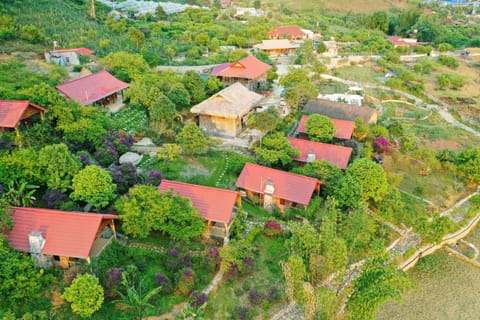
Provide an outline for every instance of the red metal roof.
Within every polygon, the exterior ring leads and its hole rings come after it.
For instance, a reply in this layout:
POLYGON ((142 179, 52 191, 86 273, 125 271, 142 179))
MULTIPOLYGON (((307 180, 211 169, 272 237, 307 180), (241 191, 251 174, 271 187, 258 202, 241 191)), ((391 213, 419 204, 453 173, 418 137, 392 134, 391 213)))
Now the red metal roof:
POLYGON ((74 52, 81 55, 91 55, 95 52, 92 50, 87 48, 83 48, 84 47, 80 48, 63 49, 59 49, 51 51, 51 52, 56 53, 61 53, 74 52))
POLYGON ((293 159, 300 162, 307 162, 308 153, 312 151, 315 153, 315 160, 323 160, 327 161, 343 170, 347 168, 350 157, 353 150, 352 148, 323 143, 302 139, 298 139, 289 137, 287 138, 291 145, 295 148, 300 152, 300 156, 293 159))
POLYGON ((396 36, 390 36, 389 39, 395 47, 395 45, 402 45, 415 47, 416 46, 425 45, 429 43, 427 42, 420 42, 406 41, 403 39, 396 36))
MULTIPOLYGON (((332 121, 334 125, 336 132, 334 137, 338 139, 351 139, 355 126, 355 122, 353 121, 337 119, 331 118, 332 121)), ((297 130, 298 133, 307 133, 306 130, 306 120, 307 122, 309 116, 305 115, 303 115, 299 123, 297 130)))
POLYGON ((22 117, 27 109, 30 107, 37 109, 42 112, 48 112, 48 110, 28 101, 4 100, 0 100, 0 127, 5 128, 15 128, 19 121, 23 119, 22 117))
POLYGON ((225 64, 220 65, 213 69, 211 74, 217 76, 233 78, 251 79, 255 79, 259 77, 265 73, 273 67, 261 61, 254 56, 249 56, 229 65, 225 64))
POLYGON ((12 215, 14 222, 13 228, 7 232, 7 240, 14 249, 21 251, 29 252, 29 234, 33 231, 40 231, 45 240, 45 244, 42 250, 42 254, 63 256, 79 258, 88 258, 99 228, 104 219, 117 219, 119 216, 113 215, 89 213, 71 212, 47 209, 34 208, 12 207, 14 211, 12 215))
POLYGON ((301 29, 299 26, 278 26, 280 27, 276 27, 271 31, 268 34, 270 38, 275 38, 294 37, 301 37, 305 36, 305 34, 301 29))
POLYGON ((207 220, 222 223, 229 223, 231 220, 234 207, 236 202, 239 197, 239 192, 228 190, 204 186, 191 184, 163 179, 157 190, 161 192, 166 192, 171 189, 177 194, 190 199, 193 206, 197 208, 201 216, 207 220))
POLYGON ((88 105, 128 87, 129 84, 119 80, 105 70, 77 79, 56 86, 57 89, 67 97, 78 101, 83 105, 88 105))
POLYGON ((321 182, 317 179, 287 172, 266 167, 250 163, 246 163, 236 183, 236 187, 262 194, 264 192, 267 181, 273 182, 274 191, 272 196, 282 199, 305 205, 309 204, 312 195, 316 188, 321 182))

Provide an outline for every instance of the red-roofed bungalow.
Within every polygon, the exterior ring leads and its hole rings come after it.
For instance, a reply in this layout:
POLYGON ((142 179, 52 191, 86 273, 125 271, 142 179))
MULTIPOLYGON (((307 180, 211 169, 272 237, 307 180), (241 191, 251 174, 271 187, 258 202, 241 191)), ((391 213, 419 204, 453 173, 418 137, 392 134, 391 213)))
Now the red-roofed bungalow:
POLYGON ((118 110, 123 104, 121 92, 130 85, 116 78, 105 70, 55 86, 57 90, 66 97, 77 101, 84 106, 91 105, 107 106, 112 112, 118 110))
POLYGON ((236 212, 235 205, 241 205, 240 194, 235 191, 228 190, 198 185, 191 184, 163 179, 159 185, 158 190, 163 193, 172 190, 174 194, 178 194, 186 198, 190 199, 193 206, 198 209, 199 213, 207 222, 207 229, 204 237, 220 239, 224 241, 228 235, 236 212))
POLYGON ((261 84, 265 84, 267 80, 267 73, 272 67, 256 58, 255 56, 250 56, 233 63, 228 63, 222 64, 212 69, 211 76, 217 76, 225 83, 229 85, 239 81, 251 90, 257 89, 261 84))
MULTIPOLYGON (((355 128, 355 122, 353 121, 337 119, 331 118, 335 128, 335 133, 334 138, 343 140, 347 140, 352 138, 353 132, 355 128)), ((297 132, 300 138, 304 139, 308 139, 308 135, 306 131, 306 123, 308 119, 308 115, 302 115, 301 119, 297 128, 297 132)))
POLYGON ((237 187, 244 190, 248 198, 258 198, 263 205, 265 209, 270 210, 276 206, 283 212, 288 208, 293 206, 306 207, 309 203, 314 192, 320 192, 321 182, 317 179, 287 172, 266 167, 250 163, 246 163, 236 183, 237 187))
POLYGON ((293 25, 295 26, 282 26, 276 27, 269 32, 268 35, 270 39, 282 39, 297 40, 305 38, 306 36, 305 32, 298 26, 293 25))
POLYGON ((21 144, 19 126, 23 125, 28 127, 34 119, 33 118, 38 115, 41 120, 43 120, 45 112, 48 112, 48 110, 33 103, 28 101, 0 100, 0 136, 3 131, 15 130, 19 144, 21 144))
POLYGON ((13 228, 7 231, 7 240, 13 248, 20 251, 29 252, 37 263, 43 261, 44 266, 52 263, 63 267, 67 267, 73 264, 79 259, 84 259, 89 263, 91 258, 97 257, 101 252, 112 240, 112 235, 102 237, 102 232, 109 225, 115 238, 114 220, 119 217, 115 215, 73 212, 48 209, 16 207, 11 207, 9 210, 14 221, 13 228))
POLYGON ((292 146, 300 152, 300 155, 292 160, 302 164, 312 162, 316 160, 322 160, 327 161, 343 170, 347 168, 350 157, 353 150, 352 148, 317 142, 289 137, 288 140, 292 146))

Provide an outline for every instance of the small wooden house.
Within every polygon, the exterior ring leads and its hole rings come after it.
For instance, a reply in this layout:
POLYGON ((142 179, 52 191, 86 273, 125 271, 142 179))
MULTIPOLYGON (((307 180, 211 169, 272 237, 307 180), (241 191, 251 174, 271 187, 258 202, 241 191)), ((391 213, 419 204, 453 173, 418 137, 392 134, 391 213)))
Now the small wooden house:
POLYGON ((191 108, 191 113, 196 114, 196 120, 200 128, 209 133, 217 136, 234 137, 240 133, 244 127, 246 119, 250 111, 259 104, 263 97, 262 95, 252 92, 240 83, 237 82, 215 94, 209 98, 191 108))
POLYGON ((44 120, 44 113, 48 112, 48 110, 33 103, 28 101, 6 100, 0 100, 0 135, 5 131, 14 130, 16 133, 18 142, 21 146, 21 136, 20 132, 19 127, 24 126, 29 127, 34 120, 34 117, 38 116, 39 120, 44 120))
POLYGON ((119 217, 115 215, 73 212, 48 209, 17 207, 11 207, 9 210, 14 221, 13 228, 7 231, 7 240, 14 249, 30 253, 36 264, 41 266, 56 265, 65 268, 70 266, 82 259, 90 263, 90 259, 98 256, 101 252, 112 240, 115 235, 114 220, 119 217), (101 234, 108 225, 111 231, 101 234))
POLYGON ((333 118, 337 119, 354 121, 357 118, 361 118, 364 122, 366 124, 376 123, 378 119, 378 114, 377 110, 371 108, 366 106, 360 106, 352 105, 340 102, 331 101, 324 99, 315 99, 308 102, 302 110, 307 113, 312 113, 324 115, 333 118))
POLYGON ((239 82, 251 90, 255 90, 259 88, 259 86, 267 84, 267 72, 273 67, 259 60, 259 59, 252 55, 233 63, 224 63, 212 69, 210 75, 213 76, 219 77, 221 81, 228 85, 239 82))
MULTIPOLYGON (((331 118, 335 128, 335 132, 334 139, 342 140, 346 140, 351 139, 355 128, 355 121, 337 119, 331 118)), ((309 117, 307 115, 303 115, 301 118, 296 131, 299 137, 303 139, 308 139, 308 136, 306 128, 306 123, 309 117)))
POLYGON ((287 172, 266 167, 250 163, 246 163, 236 183, 237 188, 244 190, 248 198, 259 201, 265 209, 270 210, 276 207, 282 212, 291 207, 301 207, 305 208, 309 203, 314 192, 320 192, 321 182, 317 179, 287 172))
POLYGON ((122 92, 130 85, 116 78, 105 70, 102 71, 79 78, 56 86, 57 90, 68 99, 72 99, 77 101, 84 106, 93 105, 103 106, 108 108, 112 111, 116 111, 123 106, 122 92))
POLYGON ((327 161, 333 165, 338 167, 344 171, 347 167, 353 150, 352 148, 307 140, 288 137, 288 140, 292 147, 298 150, 300 154, 298 157, 293 158, 293 160, 300 164, 309 163, 318 160, 322 160, 327 161))
POLYGON ((191 200, 192 205, 198 209, 200 215, 206 220, 207 228, 204 237, 223 241, 224 243, 227 238, 236 212, 236 205, 241 207, 241 201, 240 194, 236 191, 191 184, 163 179, 158 188, 159 192, 167 192, 170 190, 175 194, 182 196, 191 200))

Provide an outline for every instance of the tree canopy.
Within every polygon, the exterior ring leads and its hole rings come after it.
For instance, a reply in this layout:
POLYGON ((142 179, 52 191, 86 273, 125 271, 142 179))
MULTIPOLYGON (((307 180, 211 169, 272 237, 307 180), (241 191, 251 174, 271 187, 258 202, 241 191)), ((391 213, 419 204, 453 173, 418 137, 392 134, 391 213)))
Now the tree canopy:
POLYGON ((208 139, 200 128, 194 124, 189 124, 184 127, 181 132, 177 135, 176 142, 181 146, 184 153, 189 154, 197 154, 202 153, 208 150, 208 139))
POLYGON ((370 200, 377 202, 381 201, 388 192, 389 186, 384 169, 379 165, 366 158, 361 158, 356 160, 347 168, 346 173, 352 176, 362 188, 362 198, 367 201, 370 200))
POLYGON ((314 141, 323 142, 331 142, 336 132, 334 124, 330 118, 326 116, 318 114, 311 114, 306 122, 306 131, 310 139, 314 141))
POLYGON ((78 314, 83 318, 90 317, 92 314, 100 309, 103 303, 104 297, 104 289, 99 283, 98 279, 89 274, 85 274, 81 275, 78 275, 73 281, 70 287, 66 288, 62 296, 66 301, 70 302, 73 312, 78 314))
POLYGON ((291 146, 289 142, 285 136, 282 132, 277 132, 267 135, 263 140, 263 144, 254 148, 260 162, 269 165, 280 165, 285 166, 292 162, 292 157, 298 156, 299 154, 298 150, 291 146))
POLYGON ((115 199, 115 193, 116 185, 112 182, 112 178, 107 171, 95 165, 90 165, 83 169, 74 176, 73 181, 73 191, 69 196, 74 200, 78 200, 92 203, 95 208, 102 208, 107 206, 111 200, 115 199))
POLYGON ((260 146, 262 143, 262 139, 264 134, 269 131, 274 129, 280 119, 280 115, 276 107, 270 106, 265 111, 252 113, 247 120, 247 125, 248 127, 256 129, 260 131, 260 146))

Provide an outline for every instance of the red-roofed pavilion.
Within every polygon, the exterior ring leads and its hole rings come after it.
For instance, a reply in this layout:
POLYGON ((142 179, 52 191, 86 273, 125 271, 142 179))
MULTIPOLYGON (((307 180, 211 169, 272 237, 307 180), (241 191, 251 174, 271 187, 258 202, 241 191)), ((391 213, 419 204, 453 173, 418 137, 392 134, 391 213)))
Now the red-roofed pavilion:
POLYGON ((225 239, 228 234, 232 224, 235 213, 235 205, 241 205, 240 194, 234 191, 211 187, 191 184, 163 179, 157 189, 162 193, 172 190, 174 194, 178 194, 191 200, 193 206, 198 209, 199 213, 207 222, 207 230, 205 236, 209 237, 225 239))
POLYGON ((94 104, 108 107, 113 111, 117 110, 118 108, 117 104, 122 102, 120 93, 130 85, 116 78, 105 70, 102 71, 79 78, 56 86, 56 89, 66 97, 77 101, 81 104, 85 106, 94 104))
POLYGON ((276 27, 270 31, 268 35, 270 39, 281 39, 298 40, 306 37, 306 35, 304 31, 298 26, 292 25, 294 26, 282 26, 276 27))
POLYGON ((43 120, 45 112, 48 112, 48 110, 33 103, 28 101, 4 100, 0 100, 0 136, 3 131, 11 130, 15 130, 17 136, 18 142, 21 146, 21 141, 20 137, 19 126, 22 122, 29 127, 31 120, 32 116, 38 115, 42 121, 43 120))
POLYGON ((114 220, 119 217, 115 215, 89 213, 71 212, 48 209, 17 207, 11 207, 9 210, 14 221, 13 228, 7 231, 7 240, 13 248, 17 250, 45 256, 53 260, 52 262, 58 264, 63 267, 67 267, 74 263, 78 259, 85 259, 90 263, 90 258, 98 256, 103 249, 108 245, 112 238, 104 239, 99 236, 106 226, 109 226, 115 236, 114 220))
POLYGON ((266 209, 270 210, 274 207, 278 207, 283 212, 288 208, 294 206, 307 207, 314 192, 319 192, 320 188, 321 182, 317 179, 270 168, 250 163, 246 163, 236 183, 237 187, 244 190, 249 198, 258 198, 266 209))
POLYGON ((289 137, 288 140, 291 145, 300 152, 300 155, 292 160, 305 164, 317 160, 322 160, 327 161, 343 170, 347 168, 350 157, 353 150, 352 148, 317 142, 289 137))

